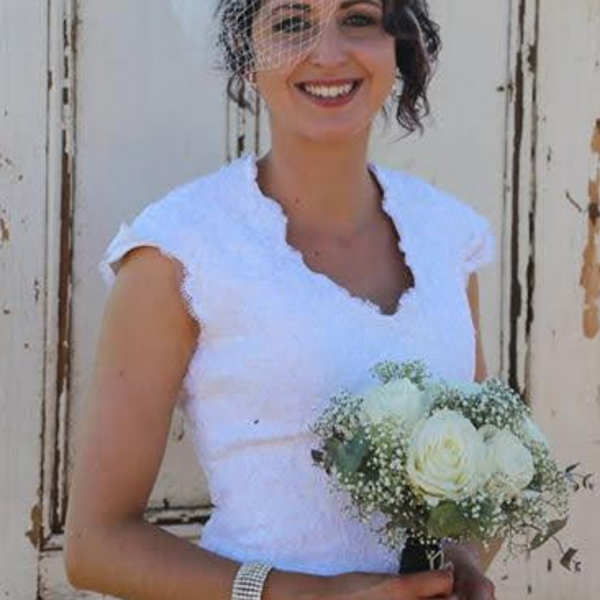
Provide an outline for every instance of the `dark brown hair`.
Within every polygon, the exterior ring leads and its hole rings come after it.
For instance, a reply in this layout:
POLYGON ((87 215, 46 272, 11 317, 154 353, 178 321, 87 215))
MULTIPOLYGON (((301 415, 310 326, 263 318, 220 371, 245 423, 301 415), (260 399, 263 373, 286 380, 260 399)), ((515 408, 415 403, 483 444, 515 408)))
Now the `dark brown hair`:
MULTIPOLYGON (((429 17, 428 0, 383 0, 383 25, 385 32, 395 38, 395 51, 399 92, 396 98, 396 121, 409 133, 418 130, 423 133, 422 119, 430 113, 427 91, 441 47, 438 24, 429 17)), ((247 87, 242 74, 252 70, 250 48, 231 45, 228 40, 249 40, 254 17, 261 7, 263 0, 244 0, 242 11, 243 17, 235 20, 238 31, 222 31, 220 37, 225 66, 230 73, 235 73, 228 79, 227 90, 228 96, 240 106, 252 110, 252 107, 246 95, 247 87)), ((226 17, 228 10, 232 10, 232 0, 219 0, 215 15, 221 17, 221 23, 232 23, 226 17)), ((240 0, 235 1, 235 10, 240 14, 240 0)))

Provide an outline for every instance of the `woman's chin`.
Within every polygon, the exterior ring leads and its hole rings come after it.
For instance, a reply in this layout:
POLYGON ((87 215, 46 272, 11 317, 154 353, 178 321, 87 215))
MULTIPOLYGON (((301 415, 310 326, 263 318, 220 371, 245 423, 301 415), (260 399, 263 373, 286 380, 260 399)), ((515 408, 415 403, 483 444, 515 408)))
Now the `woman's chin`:
POLYGON ((314 123, 300 131, 301 136, 316 143, 344 143, 361 134, 368 133, 369 123, 358 123, 338 123, 334 124, 330 123, 314 123))

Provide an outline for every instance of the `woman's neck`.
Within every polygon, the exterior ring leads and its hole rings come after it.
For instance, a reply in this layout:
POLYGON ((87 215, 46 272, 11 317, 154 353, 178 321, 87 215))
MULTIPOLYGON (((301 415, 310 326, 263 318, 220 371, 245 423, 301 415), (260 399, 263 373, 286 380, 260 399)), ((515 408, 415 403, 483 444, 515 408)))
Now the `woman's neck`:
POLYGON ((378 216, 381 191, 369 172, 367 164, 367 136, 364 141, 335 145, 301 143, 279 140, 274 136, 271 151, 258 161, 258 183, 263 193, 279 202, 287 216, 290 229, 317 235, 331 235, 350 238, 378 216))

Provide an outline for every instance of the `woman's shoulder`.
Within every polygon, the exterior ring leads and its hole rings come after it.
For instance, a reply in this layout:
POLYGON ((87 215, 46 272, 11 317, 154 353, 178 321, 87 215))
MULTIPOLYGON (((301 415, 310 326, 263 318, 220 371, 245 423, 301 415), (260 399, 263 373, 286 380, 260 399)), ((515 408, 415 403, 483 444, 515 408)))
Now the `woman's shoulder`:
POLYGON ((409 203, 424 211, 433 211, 447 219, 469 222, 485 220, 485 216, 468 201, 433 183, 424 177, 401 169, 376 164, 375 166, 380 174, 384 176, 398 201, 409 203))
POLYGON ((399 169, 376 165, 380 177, 385 180, 400 213, 413 215, 412 226, 419 230, 422 240, 435 240, 435 243, 449 251, 451 255, 459 256, 467 274, 494 261, 497 253, 497 240, 493 225, 486 215, 467 201, 442 188, 423 177, 399 169), (402 212, 400 205, 404 205, 406 212, 402 212))
POLYGON ((239 199, 240 181, 238 160, 213 171, 194 178, 174 187, 164 194, 146 204, 129 222, 122 222, 106 248, 100 264, 100 269, 105 279, 111 284, 114 280, 114 268, 126 253, 137 246, 153 246, 190 268, 199 252, 208 256, 218 245, 219 241, 230 237, 232 224, 231 211, 239 199))
POLYGON ((219 214, 230 209, 233 200, 238 197, 243 182, 241 161, 237 159, 209 172, 201 174, 185 181, 171 188, 167 192, 148 202, 136 216, 136 221, 152 221, 159 219, 170 225, 180 224, 185 227, 196 227, 202 222, 210 222, 219 214))

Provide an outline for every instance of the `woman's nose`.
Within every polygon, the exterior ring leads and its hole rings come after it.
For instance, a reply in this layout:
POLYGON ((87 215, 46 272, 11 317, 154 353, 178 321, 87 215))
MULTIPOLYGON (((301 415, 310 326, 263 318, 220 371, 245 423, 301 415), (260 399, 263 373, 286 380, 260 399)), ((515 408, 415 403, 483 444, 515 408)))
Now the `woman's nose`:
POLYGON ((343 64, 347 58, 347 51, 343 37, 340 33, 335 18, 332 17, 319 35, 309 55, 309 59, 314 65, 324 67, 336 67, 343 64))

